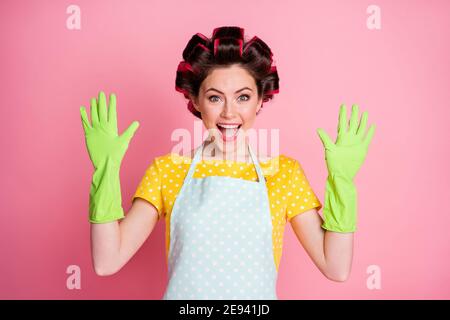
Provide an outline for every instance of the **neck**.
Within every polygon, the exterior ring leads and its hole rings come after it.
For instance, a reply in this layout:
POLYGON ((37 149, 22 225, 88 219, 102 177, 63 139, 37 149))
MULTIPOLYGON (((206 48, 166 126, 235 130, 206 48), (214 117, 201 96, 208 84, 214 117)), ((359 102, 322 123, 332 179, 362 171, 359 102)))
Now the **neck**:
POLYGON ((227 160, 241 162, 251 162, 251 157, 248 150, 249 146, 247 141, 240 144, 219 144, 207 139, 205 142, 202 154, 202 159, 211 160, 227 160))

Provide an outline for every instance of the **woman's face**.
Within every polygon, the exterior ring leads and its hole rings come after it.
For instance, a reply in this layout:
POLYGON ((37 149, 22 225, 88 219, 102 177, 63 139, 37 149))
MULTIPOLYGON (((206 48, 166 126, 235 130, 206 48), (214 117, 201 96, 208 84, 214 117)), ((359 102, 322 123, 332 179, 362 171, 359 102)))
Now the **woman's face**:
POLYGON ((208 139, 213 140, 216 146, 222 153, 233 152, 237 150, 239 146, 245 145, 247 130, 252 127, 257 113, 261 107, 262 103, 262 98, 258 99, 256 83, 253 77, 243 68, 236 64, 228 67, 215 68, 210 74, 202 83, 199 92, 198 100, 193 100, 194 107, 201 113, 203 122, 209 133, 208 139))

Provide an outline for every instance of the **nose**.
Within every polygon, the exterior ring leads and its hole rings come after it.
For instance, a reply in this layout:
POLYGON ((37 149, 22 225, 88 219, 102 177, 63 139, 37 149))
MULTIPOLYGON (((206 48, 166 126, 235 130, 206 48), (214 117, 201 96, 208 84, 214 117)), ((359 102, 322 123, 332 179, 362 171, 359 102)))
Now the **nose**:
POLYGON ((223 109, 221 113, 221 116, 224 118, 230 118, 228 119, 234 118, 236 114, 235 109, 234 102, 230 101, 229 101, 225 103, 223 109))

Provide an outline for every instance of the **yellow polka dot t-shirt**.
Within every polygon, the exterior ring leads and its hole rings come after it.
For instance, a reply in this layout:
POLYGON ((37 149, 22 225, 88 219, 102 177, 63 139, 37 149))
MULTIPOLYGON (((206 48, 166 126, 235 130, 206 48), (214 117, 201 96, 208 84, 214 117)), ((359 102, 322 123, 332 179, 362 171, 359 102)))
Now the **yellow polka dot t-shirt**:
MULTIPOLYGON (((273 227, 272 233, 274 260, 277 270, 281 259, 284 229, 286 222, 291 220, 295 216, 313 208, 321 209, 322 205, 310 186, 308 181, 300 164, 296 159, 281 155, 264 161, 260 161, 260 165, 266 180, 273 227)), ((190 157, 179 155, 175 153, 170 153, 156 158, 147 169, 131 201, 138 197, 147 200, 158 210, 158 218, 164 217, 166 224, 166 259, 168 259, 170 244, 170 216, 176 198, 180 190, 192 160, 190 157)), ((249 180, 257 181, 257 173, 253 162, 240 162, 225 160, 209 160, 205 159, 198 162, 193 178, 203 178, 207 176, 225 176, 249 180)))

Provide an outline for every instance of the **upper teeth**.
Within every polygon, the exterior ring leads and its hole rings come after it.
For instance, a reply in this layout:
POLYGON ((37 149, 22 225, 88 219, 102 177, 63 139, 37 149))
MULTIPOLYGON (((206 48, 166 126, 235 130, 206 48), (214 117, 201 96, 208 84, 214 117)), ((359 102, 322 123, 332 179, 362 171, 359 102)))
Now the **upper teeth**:
POLYGON ((228 129, 234 129, 239 127, 239 125, 234 125, 222 124, 218 124, 218 126, 228 129))

